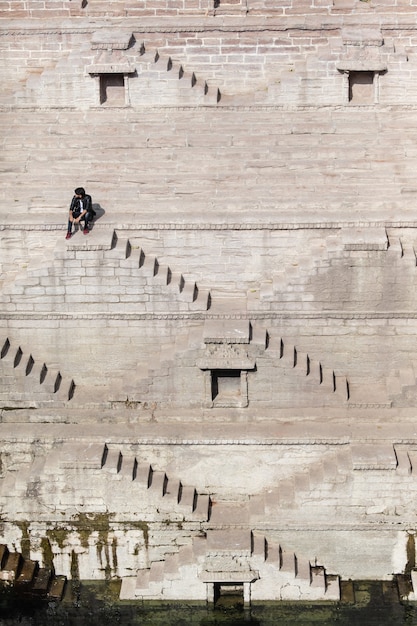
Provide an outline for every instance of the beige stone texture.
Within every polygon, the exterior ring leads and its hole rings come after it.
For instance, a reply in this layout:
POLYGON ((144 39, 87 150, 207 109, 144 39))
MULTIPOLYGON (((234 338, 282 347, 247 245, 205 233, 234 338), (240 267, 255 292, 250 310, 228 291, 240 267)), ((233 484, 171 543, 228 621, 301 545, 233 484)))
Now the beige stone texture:
POLYGON ((257 600, 339 600, 340 582, 355 578, 391 580, 397 574, 415 581, 417 434, 415 426, 417 302, 416 140, 417 119, 416 8, 411 1, 291 0, 278 5, 264 1, 206 3, 118 2, 10 2, 0 3, 0 69, 3 87, 0 97, 0 544, 66 576, 84 579, 120 578, 122 599, 214 600, 226 585, 236 585, 246 603, 257 600), (77 228, 69 241, 65 237, 70 199, 79 185, 92 195, 96 217, 87 236, 77 228))

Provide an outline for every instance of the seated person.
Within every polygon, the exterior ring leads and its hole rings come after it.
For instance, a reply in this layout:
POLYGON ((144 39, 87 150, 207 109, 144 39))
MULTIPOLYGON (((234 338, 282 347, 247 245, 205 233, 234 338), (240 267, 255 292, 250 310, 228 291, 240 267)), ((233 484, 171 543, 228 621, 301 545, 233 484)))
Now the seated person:
POLYGON ((69 211, 68 227, 67 229, 66 240, 72 237, 72 223, 76 224, 82 221, 84 222, 83 232, 86 236, 89 232, 88 224, 94 217, 95 213, 92 207, 92 199, 90 195, 86 193, 84 188, 80 187, 75 189, 75 194, 72 199, 69 211))

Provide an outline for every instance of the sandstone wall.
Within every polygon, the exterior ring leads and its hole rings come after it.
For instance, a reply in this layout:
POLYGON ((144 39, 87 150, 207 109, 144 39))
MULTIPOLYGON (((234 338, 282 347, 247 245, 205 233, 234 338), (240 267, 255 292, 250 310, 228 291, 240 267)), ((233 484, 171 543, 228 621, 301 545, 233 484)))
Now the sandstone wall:
POLYGON ((0 20, 2 158, 0 173, 0 404, 2 541, 73 578, 123 578, 123 598, 212 599, 214 586, 222 581, 241 583, 247 601, 251 582, 256 599, 340 599, 339 576, 390 579, 394 573, 409 575, 415 564, 416 368, 416 118, 415 7, 409 2, 289 1, 272 7, 265 3, 181 3, 5 2, 0 20), (78 184, 92 193, 97 216, 90 233, 65 238, 69 199, 78 184))
POLYGON ((389 0, 375 2, 362 0, 315 0, 306 2, 297 0, 287 0, 276 5, 267 1, 257 0, 223 0, 214 3, 206 0, 194 2, 190 0, 167 4, 157 0, 149 0, 139 5, 136 1, 130 0, 119 2, 115 0, 108 0, 100 4, 86 1, 69 2, 57 0, 28 0, 24 1, 6 0, 2 2, 2 11, 11 17, 73 17, 86 16, 125 17, 199 14, 205 15, 252 14, 256 15, 293 16, 304 16, 308 14, 326 15, 331 14, 339 15, 357 13, 364 16, 374 13, 381 13, 395 14, 399 12, 412 13, 414 9, 413 0, 389 0))
POLYGON ((134 22, 126 24, 122 31, 110 34, 104 22, 94 27, 84 23, 81 27, 66 26, 57 35, 40 23, 25 31, 4 25, 1 39, 3 88, 0 104, 24 107, 62 107, 89 108, 97 106, 219 106, 226 105, 321 106, 354 104, 385 105, 412 104, 417 100, 416 69, 412 27, 399 21, 384 30, 377 19, 371 20, 365 32, 359 21, 342 27, 336 19, 324 28, 319 21, 308 21, 301 26, 296 22, 263 24, 255 19, 244 24, 203 25, 192 21, 182 28, 167 22, 166 28, 144 23, 139 30, 134 22), (125 88, 108 87, 104 102, 100 76, 124 75, 125 88), (371 83, 349 85, 348 72, 368 72, 371 83))

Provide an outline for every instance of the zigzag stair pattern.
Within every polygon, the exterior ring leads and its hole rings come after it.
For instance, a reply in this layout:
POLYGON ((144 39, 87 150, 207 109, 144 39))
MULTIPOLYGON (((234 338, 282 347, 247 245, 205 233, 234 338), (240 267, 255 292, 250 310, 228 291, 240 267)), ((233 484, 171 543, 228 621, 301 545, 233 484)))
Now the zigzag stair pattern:
POLYGON ((20 378, 23 382, 29 381, 32 394, 31 399, 34 403, 38 399, 50 399, 56 401, 69 402, 74 396, 76 386, 74 380, 64 381, 59 370, 49 368, 41 359, 35 359, 31 352, 19 346, 14 348, 7 337, 3 344, 0 354, 0 362, 2 366, 1 380, 2 386, 6 390, 5 395, 9 404, 22 399, 22 392, 16 384, 16 379, 20 378))
POLYGON ((282 337, 273 337, 266 328, 252 324, 252 338, 251 343, 256 343, 266 348, 277 352, 278 360, 279 365, 289 370, 291 370, 296 374, 306 378, 314 384, 317 384, 323 392, 337 395, 340 400, 346 402, 350 400, 350 387, 348 378, 344 375, 338 374, 332 369, 323 365, 321 361, 311 357, 308 352, 301 351, 293 344, 282 337))
POLYGON ((346 376, 337 374, 333 369, 326 367, 319 361, 310 357, 308 353, 299 351, 295 345, 288 345, 283 338, 279 338, 279 361, 282 366, 289 368, 317 383, 326 393, 337 393, 340 399, 346 401, 350 400, 350 389, 349 382, 346 376))
POLYGON ((49 567, 40 567, 38 562, 25 557, 19 552, 11 552, 5 544, 0 544, 0 587, 12 587, 17 591, 35 596, 39 596, 51 600, 61 601, 64 593, 66 582, 66 576, 56 575, 53 568, 49 567))
POLYGON ((198 493, 195 487, 183 484, 181 480, 167 477, 166 472, 157 470, 149 463, 138 461, 137 456, 132 454, 131 456, 124 455, 118 447, 113 447, 105 444, 102 454, 101 467, 105 470, 146 486, 149 491, 158 495, 173 507, 178 506, 185 510, 195 518, 204 521, 209 521, 211 514, 211 497, 207 494, 198 493))
POLYGON ((182 273, 173 271, 168 265, 160 262, 156 256, 146 253, 143 248, 133 247, 128 239, 119 241, 116 233, 113 239, 112 248, 122 253, 120 260, 120 268, 138 270, 143 275, 155 282, 155 284, 159 283, 165 287, 172 288, 182 300, 186 302, 189 310, 208 310, 211 306, 211 296, 209 291, 199 288, 195 281, 185 279, 182 273))
POLYGON ((204 595, 204 585, 208 582, 227 582, 232 583, 253 582, 250 597, 254 600, 340 600, 340 578, 335 575, 329 575, 324 568, 284 548, 281 544, 270 541, 263 534, 235 529, 208 530, 205 537, 194 537, 190 545, 183 546, 164 560, 151 562, 150 567, 139 570, 135 578, 123 578, 120 599, 172 599, 184 596, 183 577, 193 580, 187 592, 187 599, 204 595))
MULTIPOLYGON (((153 55, 152 60, 154 64, 160 65, 166 62, 166 71, 170 73, 174 76, 177 75, 179 81, 189 84, 190 89, 198 90, 200 94, 202 93, 204 97, 204 100, 208 100, 210 104, 213 103, 217 104, 222 100, 222 95, 219 88, 210 87, 206 81, 197 77, 194 71, 184 70, 183 64, 178 61, 174 61, 171 56, 164 58, 160 56, 158 49, 154 53, 149 50, 149 54, 153 55), (213 93, 214 95, 214 103, 213 100, 213 93)), ((140 50, 140 57, 144 57, 148 52, 144 42, 141 43, 140 50)))
MULTIPOLYGON (((271 599, 271 589, 273 589, 273 598, 278 600, 303 599, 317 600, 321 599, 340 600, 340 577, 327 574, 324 568, 285 549, 282 545, 267 539, 263 534, 256 531, 242 530, 239 525, 251 523, 251 503, 243 503, 243 510, 235 504, 218 502, 211 517, 211 497, 206 495, 199 504, 200 496, 194 488, 185 488, 178 480, 170 481, 164 471, 155 471, 150 463, 139 463, 136 455, 124 456, 119 447, 104 445, 100 467, 112 473, 146 485, 147 489, 153 489, 163 499, 170 497, 177 503, 184 504, 195 514, 204 510, 204 519, 209 520, 211 526, 219 524, 219 528, 209 528, 204 535, 195 536, 189 544, 184 545, 163 560, 152 561, 148 567, 138 571, 136 578, 123 579, 120 598, 173 599, 183 597, 183 578, 191 576, 195 582, 191 587, 187 586, 188 599, 202 597, 201 583, 228 580, 238 582, 255 580, 253 599, 271 599), (232 520, 230 513, 234 508, 237 518, 232 520), (220 527, 226 524, 236 525, 225 530, 220 527)), ((339 471, 339 467, 345 467, 348 462, 347 456, 334 453, 328 456, 320 465, 316 462, 311 465, 309 480, 319 482, 323 480, 323 472, 331 472, 333 480, 339 471)), ((308 485, 300 480, 304 472, 298 472, 293 476, 292 502, 295 497, 295 490, 308 489, 308 485)), ((290 502, 280 499, 279 506, 291 506, 290 502)))
MULTIPOLYGON (((275 487, 266 494, 255 495, 249 499, 249 519, 251 524, 263 521, 269 516, 276 517, 281 507, 290 508, 303 505, 304 500, 307 495, 309 500, 322 500, 325 492, 333 490, 336 484, 345 490, 352 470, 352 463, 350 450, 341 449, 335 452, 325 453, 322 457, 294 472, 290 477, 279 480, 275 487)), ((212 521, 216 520, 214 514, 212 521)))

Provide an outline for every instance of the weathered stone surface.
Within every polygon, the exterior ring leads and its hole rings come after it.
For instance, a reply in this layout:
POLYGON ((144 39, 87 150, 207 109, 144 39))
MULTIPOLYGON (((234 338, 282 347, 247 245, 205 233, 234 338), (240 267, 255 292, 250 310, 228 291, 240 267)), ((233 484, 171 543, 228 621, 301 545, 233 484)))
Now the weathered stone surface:
POLYGON ((122 577, 121 598, 213 600, 215 585, 231 583, 243 588, 244 600, 340 600, 340 578, 390 578, 409 570, 417 509, 415 405, 417 362, 415 358, 417 229, 414 217, 417 80, 413 34, 416 10, 411 2, 288 1, 285 7, 255 0, 201 7, 200 3, 58 3, 55 7, 9 1, 0 20, 2 165, 0 173, 0 502, 2 513, 0 580, 28 584, 40 562, 34 588, 54 599, 62 596, 65 578, 50 579, 51 570, 81 578, 122 577), (96 217, 87 236, 77 228, 70 240, 64 239, 69 203, 78 184, 92 194, 96 217))

